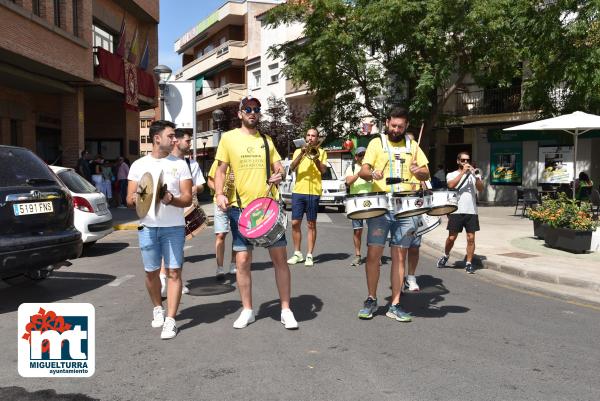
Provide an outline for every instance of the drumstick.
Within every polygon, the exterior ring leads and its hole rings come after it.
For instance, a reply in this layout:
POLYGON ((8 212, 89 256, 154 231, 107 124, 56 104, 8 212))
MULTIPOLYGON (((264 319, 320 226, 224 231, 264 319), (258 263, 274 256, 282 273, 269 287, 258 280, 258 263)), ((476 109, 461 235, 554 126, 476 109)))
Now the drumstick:
POLYGON ((418 145, 419 147, 420 145, 420 143, 422 136, 424 128, 424 121, 421 126, 421 127, 417 143, 418 145))

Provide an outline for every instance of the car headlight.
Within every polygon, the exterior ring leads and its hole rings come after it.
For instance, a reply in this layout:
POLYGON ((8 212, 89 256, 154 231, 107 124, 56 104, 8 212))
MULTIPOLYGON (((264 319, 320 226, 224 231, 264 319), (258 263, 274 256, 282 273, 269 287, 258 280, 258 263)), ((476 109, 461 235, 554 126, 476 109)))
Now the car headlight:
POLYGON ((346 191, 346 187, 345 184, 341 183, 343 184, 340 184, 339 189, 340 192, 344 192, 346 191))

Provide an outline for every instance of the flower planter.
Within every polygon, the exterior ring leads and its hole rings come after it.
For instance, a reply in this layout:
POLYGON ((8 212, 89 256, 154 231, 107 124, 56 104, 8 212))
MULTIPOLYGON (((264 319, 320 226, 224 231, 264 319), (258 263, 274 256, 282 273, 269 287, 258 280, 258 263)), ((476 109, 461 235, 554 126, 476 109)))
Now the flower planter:
POLYGON ((593 231, 582 231, 565 228, 554 228, 548 226, 545 231, 544 238, 546 245, 550 247, 576 253, 583 253, 591 248, 592 237, 593 231))
POLYGON ((534 232, 534 236, 540 239, 544 239, 545 233, 548 227, 550 227, 546 224, 539 221, 535 221, 534 219, 533 224, 534 232))

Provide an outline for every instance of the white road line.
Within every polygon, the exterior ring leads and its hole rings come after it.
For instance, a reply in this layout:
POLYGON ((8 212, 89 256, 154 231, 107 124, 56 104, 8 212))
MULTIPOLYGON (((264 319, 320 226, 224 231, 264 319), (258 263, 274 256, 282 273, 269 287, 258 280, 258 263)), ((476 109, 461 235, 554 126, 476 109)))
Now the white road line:
POLYGON ((116 287, 123 283, 124 282, 136 276, 129 274, 115 280, 108 284, 108 286, 111 286, 116 287))

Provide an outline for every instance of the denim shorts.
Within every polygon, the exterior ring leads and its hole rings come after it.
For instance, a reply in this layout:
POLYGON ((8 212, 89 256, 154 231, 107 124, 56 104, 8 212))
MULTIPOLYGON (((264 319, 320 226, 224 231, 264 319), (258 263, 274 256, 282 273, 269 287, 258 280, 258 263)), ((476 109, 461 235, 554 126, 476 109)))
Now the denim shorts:
POLYGON ((141 226, 138 230, 139 244, 141 251, 142 259, 145 271, 152 272, 160 269, 163 259, 165 268, 177 269, 182 267, 184 255, 185 230, 184 226, 160 227, 151 227, 141 226))
POLYGON ((320 196, 314 195, 292 193, 292 220, 302 220, 305 212, 306 214, 307 221, 316 221, 319 205, 320 196))
POLYGON ((230 230, 229 218, 227 212, 223 212, 215 203, 214 206, 214 221, 213 226, 215 234, 224 233, 228 233, 230 230))
POLYGON ((352 219, 352 224, 353 230, 363 229, 364 225, 364 220, 362 219, 352 219))
POLYGON ((421 237, 414 235, 417 225, 417 217, 409 217, 396 220, 389 211, 381 216, 367 219, 368 230, 367 239, 367 246, 385 246, 385 243, 388 238, 388 234, 390 234, 390 246, 395 246, 403 248, 408 248, 419 247, 421 244, 421 237))
MULTIPOLYGON (((252 251, 254 247, 245 237, 241 235, 238 226, 239 219, 241 214, 241 210, 237 207, 229 207, 227 214, 228 214, 230 223, 231 232, 232 234, 233 250, 237 252, 252 251)), ((280 247, 286 247, 287 245, 285 234, 283 236, 267 249, 275 248, 280 247)))

